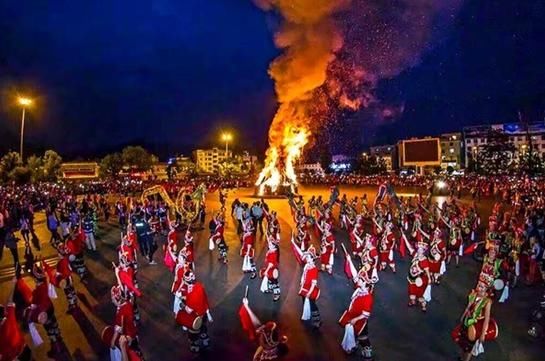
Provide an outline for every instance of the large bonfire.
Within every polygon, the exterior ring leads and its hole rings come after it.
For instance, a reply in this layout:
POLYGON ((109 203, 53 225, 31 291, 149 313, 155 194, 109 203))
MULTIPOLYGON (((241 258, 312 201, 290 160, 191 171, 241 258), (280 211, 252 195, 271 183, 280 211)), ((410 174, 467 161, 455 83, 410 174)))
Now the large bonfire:
POLYGON ((329 66, 336 61, 336 54, 342 47, 344 41, 332 17, 349 4, 350 0, 255 0, 265 10, 276 10, 285 18, 281 28, 275 35, 275 44, 284 52, 270 64, 269 73, 274 81, 279 107, 270 127, 268 136, 269 147, 266 153, 265 165, 256 182, 259 194, 266 192, 275 193, 282 189, 289 189, 293 191, 297 183, 294 166, 315 128, 313 113, 316 103, 317 91, 327 80, 329 66))

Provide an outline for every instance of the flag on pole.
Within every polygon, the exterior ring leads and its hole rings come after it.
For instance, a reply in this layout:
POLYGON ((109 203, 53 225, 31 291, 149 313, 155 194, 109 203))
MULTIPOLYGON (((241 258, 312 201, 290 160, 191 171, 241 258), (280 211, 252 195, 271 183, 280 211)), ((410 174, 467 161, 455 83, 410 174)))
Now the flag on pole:
POLYGON ((401 256, 401 258, 405 258, 406 257, 407 249, 405 242, 403 233, 402 232, 402 237, 399 243, 399 252, 401 256))
POLYGON ((248 335, 249 339, 253 341, 256 337, 256 332, 255 327, 253 323, 247 308, 243 303, 240 308, 238 313, 242 328, 246 333, 248 335))
POLYGON ((348 279, 353 280, 355 276, 356 277, 358 273, 352 261, 351 257, 347 251, 343 243, 341 245, 345 255, 344 271, 348 279))
POLYGON ((303 263, 303 252, 300 248, 295 242, 293 233, 292 232, 291 245, 292 249, 296 259, 299 264, 302 265, 303 263))
POLYGON ((142 297, 142 293, 135 285, 133 279, 129 273, 125 271, 121 270, 119 270, 119 278, 122 284, 122 285, 126 287, 138 297, 142 297))
POLYGON ((473 253, 476 249, 480 243, 481 242, 475 242, 469 246, 463 251, 463 255, 468 255, 473 253))
POLYGON ((402 231, 401 230, 402 243, 404 243, 407 251, 409 252, 409 255, 413 255, 415 252, 414 248, 411 245, 407 238, 405 233, 402 231))
POLYGON ((16 293, 19 297, 20 298, 15 298, 24 302, 25 306, 29 306, 31 304, 32 298, 32 291, 28 285, 24 280, 23 278, 19 278, 18 280, 17 278, 16 289, 16 293))

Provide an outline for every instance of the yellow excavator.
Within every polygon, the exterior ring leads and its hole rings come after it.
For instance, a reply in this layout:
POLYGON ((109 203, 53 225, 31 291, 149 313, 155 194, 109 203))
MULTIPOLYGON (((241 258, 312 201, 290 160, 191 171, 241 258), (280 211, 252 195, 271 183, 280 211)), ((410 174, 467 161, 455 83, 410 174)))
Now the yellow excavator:
POLYGON ((202 205, 204 201, 207 188, 203 182, 196 189, 191 192, 183 188, 179 191, 174 202, 163 186, 157 185, 151 187, 144 190, 141 196, 142 202, 152 199, 157 200, 158 196, 167 203, 170 209, 178 213, 181 217, 182 222, 186 224, 191 224, 197 219, 202 205))

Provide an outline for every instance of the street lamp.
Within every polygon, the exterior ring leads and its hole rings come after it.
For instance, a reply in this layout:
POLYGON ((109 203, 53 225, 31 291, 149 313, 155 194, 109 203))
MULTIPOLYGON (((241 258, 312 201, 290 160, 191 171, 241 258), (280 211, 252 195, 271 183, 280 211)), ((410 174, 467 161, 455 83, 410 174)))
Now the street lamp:
POLYGON ((26 108, 31 106, 33 102, 32 99, 25 97, 19 97, 18 100, 19 105, 22 107, 21 129, 20 136, 20 157, 22 163, 23 161, 23 146, 24 130, 25 118, 26 108))
POLYGON ((233 138, 231 133, 226 132, 224 133, 223 133, 221 137, 222 139, 225 143, 225 156, 227 159, 228 155, 228 145, 229 143, 232 139, 233 138))

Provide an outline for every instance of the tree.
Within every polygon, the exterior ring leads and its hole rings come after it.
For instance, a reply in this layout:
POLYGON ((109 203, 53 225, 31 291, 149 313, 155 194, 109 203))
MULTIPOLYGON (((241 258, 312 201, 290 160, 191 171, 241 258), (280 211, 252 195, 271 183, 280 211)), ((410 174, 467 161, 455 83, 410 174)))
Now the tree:
POLYGON ((100 176, 103 177, 116 177, 122 169, 123 165, 123 159, 120 153, 116 152, 111 154, 106 155, 100 162, 99 166, 100 176))
POLYGON ((141 171, 146 171, 150 170, 154 160, 152 155, 141 146, 128 146, 123 149, 121 154, 124 166, 126 166, 134 170, 141 171))
POLYGON ((28 183, 31 179, 31 172, 29 168, 28 167, 20 166, 16 166, 9 174, 9 179, 14 182, 18 184, 23 184, 28 183))
POLYGON ((372 155, 374 156, 363 156, 356 165, 356 169, 358 169, 360 174, 367 175, 372 175, 383 174, 387 172, 387 168, 386 163, 383 158, 372 155))
POLYGON ((475 165, 477 172, 488 175, 492 175, 505 174, 510 172, 515 164, 514 159, 515 148, 513 144, 509 142, 509 137, 505 133, 497 131, 491 131, 488 135, 486 144, 483 145, 475 160, 475 165))
POLYGON ((524 173, 531 175, 541 175, 543 172, 543 167, 542 158, 540 158, 539 153, 535 151, 532 154, 528 151, 520 155, 519 160, 519 170, 524 173))
POLYGON ((176 170, 180 173, 181 173, 185 175, 193 175, 196 173, 197 169, 196 164, 188 158, 185 158, 176 162, 176 170))
POLYGON ((35 155, 31 155, 27 160, 27 167, 30 172, 31 176, 31 181, 34 182, 38 182, 42 180, 43 180, 44 176, 43 159, 40 157, 35 155))
POLYGON ((7 181, 9 177, 10 172, 14 170, 18 166, 21 164, 21 159, 19 153, 11 151, 5 154, 0 160, 0 180, 7 181))
POLYGON ((59 178, 62 162, 62 158, 59 154, 52 150, 48 150, 44 153, 43 160, 43 166, 44 180, 49 181, 55 181, 59 178))
POLYGON ((229 158, 224 161, 225 162, 220 163, 217 172, 223 177, 227 177, 227 178, 231 177, 235 175, 240 175, 244 174, 243 167, 243 163, 239 160, 235 158, 229 158))

